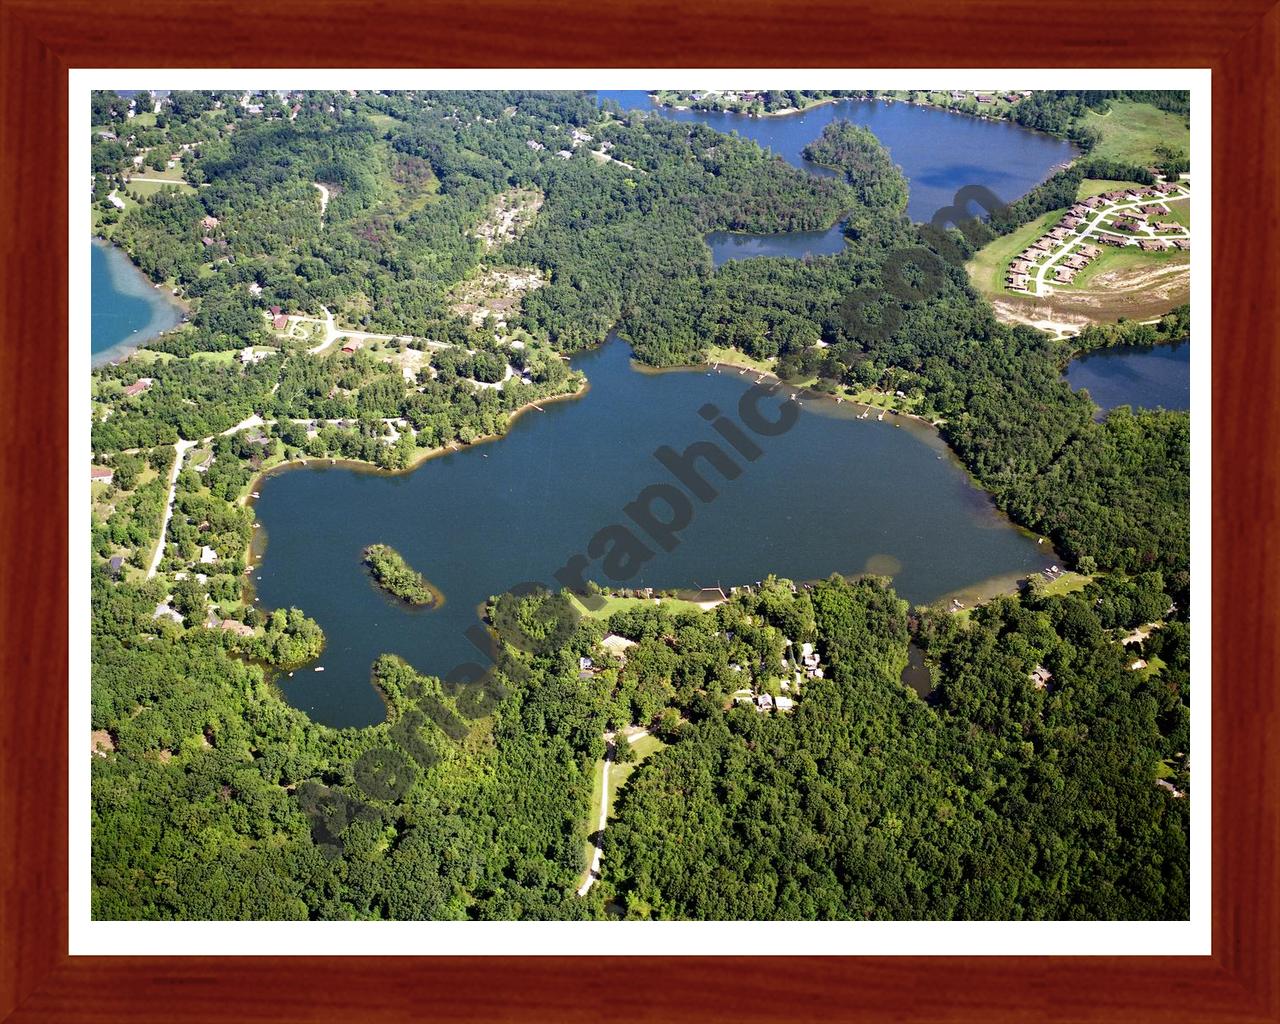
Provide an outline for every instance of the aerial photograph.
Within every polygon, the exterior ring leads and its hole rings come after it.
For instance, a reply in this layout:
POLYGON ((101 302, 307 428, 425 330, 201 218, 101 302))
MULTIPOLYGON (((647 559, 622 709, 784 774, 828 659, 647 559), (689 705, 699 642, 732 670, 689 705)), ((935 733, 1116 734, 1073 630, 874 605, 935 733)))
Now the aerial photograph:
POLYGON ((89 424, 90 532, 88 620, 91 806, 91 911, 94 921, 1188 921, 1191 913, 1191 108, 1187 90, 261 90, 246 71, 243 89, 92 92, 89 155, 91 368, 89 424))

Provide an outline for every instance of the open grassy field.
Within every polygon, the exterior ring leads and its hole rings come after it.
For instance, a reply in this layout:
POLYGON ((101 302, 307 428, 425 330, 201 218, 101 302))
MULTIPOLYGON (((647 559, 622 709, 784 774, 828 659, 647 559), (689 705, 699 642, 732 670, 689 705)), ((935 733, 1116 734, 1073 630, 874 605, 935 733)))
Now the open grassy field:
POLYGON ((149 197, 164 189, 175 188, 180 192, 189 193, 197 192, 195 187, 183 180, 152 181, 132 180, 126 186, 126 191, 135 192, 142 197, 149 197))
POLYGON ((1081 182, 1077 192, 1077 199, 1081 200, 1113 190, 1130 187, 1142 184, 1137 182, 1111 179, 1098 179, 1086 178, 1081 182))
POLYGON ((1057 210, 1048 213, 1007 235, 999 237, 980 250, 966 265, 972 284, 985 294, 1019 295, 1024 293, 1007 290, 1004 285, 1004 273, 1010 261, 1060 219, 1065 211, 1057 210))
POLYGON ((1156 158, 1155 148, 1162 145, 1190 152, 1189 126, 1185 117, 1158 109, 1150 104, 1115 101, 1104 115, 1089 110, 1083 120, 1083 124, 1100 132, 1102 137, 1090 156, 1146 165, 1156 158))
POLYGON ((1165 202, 1171 212, 1166 215, 1162 215, 1155 219, 1162 221, 1171 221, 1185 225, 1189 228, 1191 224, 1191 203, 1190 198, 1165 202))
POLYGON ((1173 250, 1162 252, 1145 252, 1135 247, 1116 248, 1104 245, 1102 254, 1081 271, 1070 285, 1054 284, 1055 291, 1087 290, 1098 276, 1115 272, 1140 272, 1189 262, 1190 256, 1188 252, 1173 250))

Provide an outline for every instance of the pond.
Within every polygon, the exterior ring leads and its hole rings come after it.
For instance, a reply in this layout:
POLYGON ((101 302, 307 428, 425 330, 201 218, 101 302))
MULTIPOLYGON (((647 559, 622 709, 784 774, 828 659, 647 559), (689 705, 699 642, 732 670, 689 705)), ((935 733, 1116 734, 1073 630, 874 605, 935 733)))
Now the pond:
POLYGON ((1162 408, 1172 410, 1187 410, 1190 406, 1190 340, 1183 340, 1175 343, 1152 346, 1117 346, 1093 352, 1072 361, 1065 372, 1066 379, 1073 390, 1087 389, 1089 395, 1104 413, 1122 404, 1137 408, 1162 408))
POLYGON ((265 551, 250 576, 264 608, 298 606, 320 623, 328 639, 316 673, 310 665, 279 681, 288 700, 328 725, 355 726, 380 721, 385 708, 369 681, 371 664, 383 652, 400 655, 422 672, 443 676, 460 663, 482 660, 465 635, 484 600, 528 580, 559 588, 554 574, 610 524, 634 525, 622 509, 651 484, 675 485, 676 476, 654 456, 661 445, 683 454, 695 442, 717 442, 738 475, 727 480, 703 458, 695 466, 718 495, 707 502, 691 500, 693 515, 669 553, 650 541, 653 556, 628 580, 609 579, 597 553, 583 575, 604 585, 667 588, 738 585, 773 573, 799 580, 868 572, 892 575, 899 594, 914 603, 928 602, 986 579, 1029 574, 1050 565, 1052 551, 1010 523, 972 483, 929 425, 905 417, 859 418, 862 408, 781 388, 759 403, 762 414, 773 418, 782 404, 798 402, 795 425, 775 437, 746 432, 761 452, 753 462, 738 455, 705 418, 712 404, 743 431, 739 402, 754 378, 730 368, 655 372, 637 369, 622 341, 613 339, 573 360, 591 381, 585 396, 524 413, 505 438, 428 460, 411 472, 392 476, 363 468, 315 463, 273 474, 261 482, 256 510, 265 551), (413 612, 375 590, 361 566, 361 550, 371 543, 389 543, 446 596, 443 607, 413 612))
POLYGON ((1080 153, 1070 142, 1005 121, 984 119, 904 102, 847 100, 816 106, 798 114, 759 117, 658 107, 643 90, 599 91, 599 101, 614 100, 625 110, 655 110, 668 119, 700 122, 723 132, 737 132, 811 173, 829 176, 836 172, 804 160, 801 152, 834 120, 848 120, 871 129, 909 180, 908 213, 914 221, 928 221, 935 212, 950 205, 958 188, 972 184, 988 187, 1005 203, 1014 201, 1080 153))
POLYGON ((927 700, 933 688, 933 683, 930 669, 925 659, 924 653, 913 640, 908 646, 908 660, 901 675, 901 680, 903 684, 909 687, 923 700, 927 700))
POLYGON ((97 366, 126 355, 129 351, 179 324, 185 312, 163 289, 156 289, 121 249, 100 240, 91 242, 91 349, 93 365, 97 366))
POLYGON ((825 231, 791 232, 768 234, 757 234, 742 232, 712 232, 704 237, 712 252, 714 266, 718 267, 729 261, 765 256, 801 258, 839 253, 845 247, 844 223, 840 222, 825 231))

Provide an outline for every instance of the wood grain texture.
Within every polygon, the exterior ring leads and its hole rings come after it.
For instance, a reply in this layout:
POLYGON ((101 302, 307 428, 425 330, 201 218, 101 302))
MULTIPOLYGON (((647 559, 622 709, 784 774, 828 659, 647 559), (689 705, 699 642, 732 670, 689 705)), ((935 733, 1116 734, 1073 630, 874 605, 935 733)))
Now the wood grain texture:
POLYGON ((1078 2, 1060 7, 1007 2, 769 3, 745 0, 719 12, 707 5, 631 2, 608 6, 563 0, 469 4, 386 2, 169 2, 111 13, 100 4, 0 1, 0 218, 3 224, 0 513, 0 1018, 24 1022, 405 1020, 594 1021, 622 1002, 633 1021, 766 1021, 1274 1021, 1280 1019, 1277 754, 1277 509, 1280 363, 1274 306, 1279 287, 1280 161, 1275 133, 1280 107, 1280 11, 1268 2, 1078 2), (1214 333, 1213 515, 1214 953, 1204 958, 809 958, 770 963, 720 959, 69 958, 66 954, 67 504, 66 70, 75 66, 442 67, 479 65, 499 67, 676 66, 906 67, 985 66, 1213 67, 1214 71, 1214 333))

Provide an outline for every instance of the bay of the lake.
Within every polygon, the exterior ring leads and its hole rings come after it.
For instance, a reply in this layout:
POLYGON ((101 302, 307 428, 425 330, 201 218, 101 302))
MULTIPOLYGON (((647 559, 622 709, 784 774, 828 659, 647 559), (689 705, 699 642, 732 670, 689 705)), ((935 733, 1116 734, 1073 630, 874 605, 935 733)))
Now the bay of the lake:
POLYGON ((155 288, 121 249, 96 238, 91 244, 91 349, 93 366, 100 365, 125 355, 134 348, 179 325, 185 311, 162 289, 155 288))

